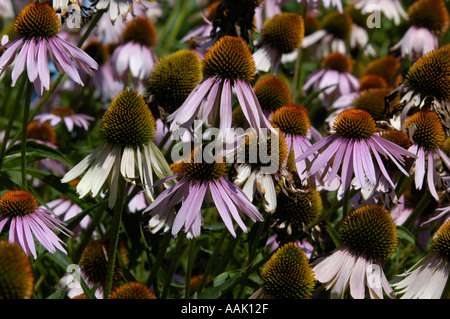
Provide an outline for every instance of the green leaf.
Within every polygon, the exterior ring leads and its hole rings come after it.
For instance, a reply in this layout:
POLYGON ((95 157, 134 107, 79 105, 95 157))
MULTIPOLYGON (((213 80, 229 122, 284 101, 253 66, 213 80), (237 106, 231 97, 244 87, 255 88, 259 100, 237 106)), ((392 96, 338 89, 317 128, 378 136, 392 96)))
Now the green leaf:
POLYGON ((64 299, 67 291, 67 286, 66 288, 65 286, 60 288, 52 294, 47 297, 47 299, 64 299))
POLYGON ((215 299, 219 298, 222 294, 232 288, 237 280, 241 278, 241 276, 244 272, 242 270, 235 273, 235 271, 223 273, 217 276, 214 280, 214 286, 205 290, 199 294, 194 295, 199 299, 215 299))
POLYGON ((397 228, 397 234, 400 239, 403 239, 409 242, 414 244, 416 243, 416 239, 414 235, 406 228, 400 225, 398 225, 397 228))
MULTIPOLYGON (((70 269, 76 269, 72 266, 74 265, 67 255, 60 251, 58 250, 54 253, 47 253, 46 256, 47 256, 51 259, 58 265, 65 270, 75 275, 70 269)), ((81 275, 80 273, 77 277, 83 290, 83 291, 88 299, 96 299, 95 295, 91 289, 90 289, 81 275)))
MULTIPOLYGON (((71 165, 70 164, 60 151, 48 145, 31 140, 26 140, 26 157, 27 163, 29 163, 45 159, 52 159, 63 163, 67 165, 71 165)), ((10 149, 8 149, 5 155, 4 160, 2 167, 3 170, 8 170, 20 167, 21 163, 21 143, 13 145, 10 149)))

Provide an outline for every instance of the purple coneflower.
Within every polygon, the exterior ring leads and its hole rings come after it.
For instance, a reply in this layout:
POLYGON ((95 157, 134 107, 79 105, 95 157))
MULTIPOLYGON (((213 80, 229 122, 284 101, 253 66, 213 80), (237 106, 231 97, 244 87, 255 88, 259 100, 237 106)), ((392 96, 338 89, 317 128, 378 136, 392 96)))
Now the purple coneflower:
POLYGON ((381 155, 386 159, 390 159, 405 175, 410 176, 403 167, 405 161, 404 156, 415 157, 415 155, 392 142, 380 137, 377 133, 376 123, 372 116, 364 110, 351 109, 349 110, 344 110, 336 119, 333 125, 333 129, 334 133, 312 145, 308 150, 296 158, 296 162, 307 158, 312 154, 319 152, 312 161, 309 170, 309 174, 313 175, 325 167, 324 171, 329 173, 329 183, 331 183, 341 167, 341 185, 342 191, 346 191, 350 184, 354 173, 356 185, 362 189, 366 187, 367 180, 372 185, 377 185, 377 168, 393 188, 394 184, 387 171, 381 155), (374 156, 376 160, 374 163, 373 158, 374 156))
POLYGON ((312 263, 316 279, 325 285, 326 290, 331 290, 331 298, 342 298, 348 289, 353 299, 364 299, 366 295, 366 285, 371 299, 382 299, 385 293, 391 298, 395 297, 393 291, 382 269, 382 262, 388 259, 394 252, 398 244, 398 240, 396 227, 388 211, 380 205, 368 205, 355 210, 343 220, 340 230, 342 245, 333 250, 331 254, 325 257, 321 257, 312 263))
POLYGON ((53 231, 60 231, 68 236, 72 235, 71 231, 67 230, 62 222, 53 216, 52 212, 40 206, 35 197, 30 192, 19 190, 6 192, 0 199, 0 233, 8 222, 10 223, 9 230, 9 242, 20 244, 27 255, 33 255, 35 260, 37 256, 34 240, 34 236, 44 248, 53 254, 57 250, 67 253, 62 245, 63 241, 53 231))
MULTIPOLYGON (((303 105, 290 103, 290 104, 281 107, 276 110, 271 117, 271 123, 275 128, 279 128, 283 134, 286 142, 287 154, 294 152, 294 157, 298 157, 311 147, 312 145, 308 137, 311 133, 311 125, 308 113, 306 109, 303 105)), ((314 157, 313 153, 306 159, 295 163, 300 178, 305 184, 309 183, 307 179, 308 174, 306 170, 307 166, 314 157)), ((320 172, 314 177, 321 179, 320 172)), ((314 186, 316 181, 311 181, 314 186)))
POLYGON ((409 134, 413 144, 408 150, 418 156, 415 162, 415 184, 417 189, 421 189, 423 185, 426 176, 428 189, 433 197, 439 201, 439 196, 436 190, 436 185, 439 187, 443 185, 439 173, 439 164, 438 159, 450 169, 450 159, 442 149, 445 139, 445 133, 439 118, 436 114, 430 111, 420 110, 405 121, 405 128, 409 134))
POLYGON ((48 121, 51 126, 56 126, 62 122, 66 125, 68 131, 72 132, 75 126, 84 128, 87 132, 89 125, 89 121, 93 121, 95 119, 89 115, 81 114, 76 114, 73 109, 65 108, 55 108, 49 113, 45 113, 35 116, 35 119, 42 123, 48 121))
POLYGON ((247 228, 240 216, 241 212, 254 221, 260 221, 264 219, 255 206, 251 203, 242 190, 226 179, 228 172, 227 164, 218 158, 209 164, 205 160, 202 146, 193 150, 188 157, 172 164, 174 175, 168 178, 161 180, 157 183, 177 178, 176 184, 163 191, 144 212, 149 212, 153 215, 158 216, 171 223, 171 231, 174 236, 184 227, 184 231, 194 237, 200 236, 202 222, 203 220, 201 208, 203 203, 210 193, 217 209, 225 225, 232 235, 237 236, 232 223, 234 219, 245 233, 247 228), (173 215, 173 207, 181 201, 182 205, 174 217, 173 215))
POLYGON ((450 272, 450 252, 449 248, 450 228, 450 220, 447 220, 437 231, 432 238, 431 251, 422 259, 402 275, 403 279, 397 282, 392 285, 398 295, 401 295, 400 299, 445 299, 449 297, 444 295, 444 289, 448 284, 448 280, 450 272))
POLYGON ((261 32, 262 36, 256 45, 259 48, 252 54, 255 61, 256 70, 260 72, 268 72, 270 69, 273 74, 278 74, 279 64, 281 63, 283 55, 292 53, 300 47, 304 36, 304 25, 303 18, 299 15, 295 13, 282 13, 265 21, 261 32))
POLYGON ((203 79, 178 109, 167 117, 168 122, 172 122, 170 128, 172 132, 181 126, 191 127, 196 117, 202 122, 214 123, 216 114, 220 115, 220 131, 226 136, 227 129, 231 128, 232 120, 232 93, 234 89, 243 112, 250 126, 256 129, 265 128, 272 128, 269 122, 263 113, 250 82, 253 78, 255 73, 255 64, 250 50, 242 38, 228 36, 223 36, 206 53, 203 60, 203 79))
POLYGON ((126 25, 123 31, 123 44, 118 45, 115 49, 111 57, 115 66, 115 70, 119 78, 127 84, 127 79, 130 73, 132 78, 138 86, 140 93, 145 86, 150 76, 152 70, 158 61, 158 58, 152 48, 157 44, 158 38, 156 28, 152 21, 145 16, 139 16, 134 19, 129 21, 126 25))
POLYGON ((322 68, 314 72, 307 77, 304 84, 303 89, 306 92, 310 90, 323 90, 322 94, 325 101, 333 101, 341 95, 346 95, 359 89, 359 80, 352 74, 353 68, 353 63, 347 55, 337 52, 332 52, 321 61, 322 68))
POLYGON ((395 50, 400 49, 402 57, 408 57, 410 61, 415 61, 423 55, 436 49, 439 47, 438 40, 440 36, 445 34, 449 27, 450 19, 448 11, 445 4, 442 0, 418 0, 411 5, 408 10, 409 21, 410 27, 402 39, 391 49, 395 50))
POLYGON ((0 58, 0 74, 4 72, 7 66, 13 62, 16 55, 18 53, 12 73, 12 86, 15 86, 16 82, 21 74, 26 69, 29 81, 34 83, 35 89, 39 95, 43 95, 44 87, 47 91, 50 86, 50 74, 48 62, 47 51, 50 53, 51 59, 57 71, 62 74, 66 73, 72 80, 80 85, 84 85, 75 66, 91 76, 94 74, 92 69, 97 69, 98 65, 94 60, 83 51, 77 47, 59 37, 61 26, 59 18, 54 10, 48 3, 30 2, 21 11, 15 21, 15 30, 19 36, 17 39, 8 42, 3 46, 6 50, 0 58))
POLYGON ((123 177, 127 181, 135 183, 139 180, 143 184, 146 193, 150 200, 154 199, 151 186, 153 182, 153 172, 161 178, 165 177, 171 174, 170 168, 161 152, 153 142, 156 124, 153 116, 142 96, 134 89, 125 89, 113 100, 103 117, 100 128, 104 142, 62 177, 62 182, 70 182, 86 171, 86 173, 81 179, 76 188, 80 198, 88 194, 94 197, 98 195, 108 178, 109 181, 109 206, 113 207, 116 200, 119 178, 123 177))

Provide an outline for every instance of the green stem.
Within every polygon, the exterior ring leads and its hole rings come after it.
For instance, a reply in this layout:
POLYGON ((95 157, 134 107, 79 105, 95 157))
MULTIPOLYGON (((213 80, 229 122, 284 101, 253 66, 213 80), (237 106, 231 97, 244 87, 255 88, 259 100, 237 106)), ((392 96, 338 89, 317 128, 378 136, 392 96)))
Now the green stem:
POLYGON ((183 246, 186 235, 184 231, 180 231, 180 232, 177 239, 177 243, 170 263, 168 272, 167 273, 163 290, 161 297, 161 299, 166 299, 168 294, 171 283, 172 283, 173 275, 175 272, 175 270, 180 258, 181 250, 183 246))
POLYGON ((429 204, 431 199, 432 199, 430 193, 425 193, 419 202, 414 208, 411 214, 408 218, 403 224, 402 226, 403 226, 408 229, 413 226, 414 223, 420 215, 426 208, 429 204))
POLYGON ((27 132, 29 118, 28 120, 30 107, 31 97, 33 90, 33 86, 29 81, 27 84, 25 96, 25 101, 23 119, 22 131, 21 148, 21 165, 22 183, 22 187, 24 191, 28 189, 27 185, 27 181, 26 164, 27 166, 26 157, 27 132))
MULTIPOLYGON (((156 259, 151 269, 149 277, 147 281, 147 286, 151 286, 154 282, 157 276, 158 271, 161 265, 166 254, 167 249, 172 238, 172 234, 169 230, 166 234, 165 232, 162 242, 159 246, 159 250, 157 254, 156 259)), ((155 291, 157 289, 157 285, 155 283, 154 287, 155 291)))
POLYGON ((197 241, 195 238, 190 241, 189 252, 188 264, 185 279, 185 299, 189 298, 190 296, 190 280, 192 276, 192 270, 194 265, 194 261, 196 254, 196 247, 197 241))
MULTIPOLYGON (((256 233, 252 243, 251 244, 249 254, 249 258, 248 260, 250 265, 252 263, 257 254, 257 250, 259 242, 267 221, 267 218, 265 218, 264 221, 258 224, 256 233)), ((244 298, 245 289, 248 281, 248 277, 249 277, 251 273, 250 270, 250 266, 245 273, 243 275, 240 281, 241 283, 240 290, 238 294, 238 298, 240 299, 244 298)))
POLYGON ((297 91, 299 80, 300 75, 301 53, 302 50, 301 45, 297 50, 297 57, 295 63, 294 75, 293 82, 292 90, 291 95, 292 102, 295 103, 297 95, 297 91))
MULTIPOLYGON (((0 171, 2 166, 4 156, 10 135, 11 129, 12 129, 12 125, 17 116, 17 115, 19 108, 15 106, 17 105, 12 105, 11 103, 7 103, 7 99, 4 102, 5 107, 7 104, 8 108, 12 107, 12 113, 9 117, 7 128, 6 128, 1 147, 0 154, 0 171)), ((20 101, 21 98, 24 92, 25 86, 27 80, 27 76, 23 73, 20 80, 16 97, 15 101, 20 101)), ((9 99, 10 92, 8 95, 8 99, 9 99)), ((8 92, 12 91, 8 90, 8 92)))
POLYGON ((228 264, 232 258, 234 250, 243 233, 242 229, 240 228, 239 227, 236 231, 236 237, 231 239, 228 244, 223 255, 223 256, 218 264, 215 268, 213 272, 213 276, 215 276, 225 271, 226 268, 228 264))
POLYGON ((108 262, 107 266, 105 284, 104 297, 106 300, 111 293, 114 275, 114 270, 116 261, 116 257, 118 249, 118 244, 119 238, 120 228, 125 197, 124 197, 126 181, 120 176, 119 182, 116 202, 114 206, 113 214, 113 218, 110 230, 109 244, 108 251, 108 262))

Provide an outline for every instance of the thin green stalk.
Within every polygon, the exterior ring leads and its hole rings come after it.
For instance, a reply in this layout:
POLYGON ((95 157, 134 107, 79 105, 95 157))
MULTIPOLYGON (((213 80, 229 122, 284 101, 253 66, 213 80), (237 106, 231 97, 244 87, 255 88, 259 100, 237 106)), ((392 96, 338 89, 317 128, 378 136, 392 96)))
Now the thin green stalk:
MULTIPOLYGON (((257 253, 258 244, 259 242, 267 221, 266 217, 263 222, 259 223, 257 227, 258 227, 254 238, 249 248, 249 258, 248 260, 250 265, 253 262, 255 257, 256 257, 257 253)), ((243 294, 245 293, 245 289, 248 281, 248 277, 249 277, 251 273, 249 267, 246 272, 244 274, 241 279, 240 290, 238 294, 239 299, 243 298, 243 294)))
POLYGON ((235 248, 243 233, 242 229, 238 228, 236 231, 236 237, 231 239, 229 242, 221 259, 217 266, 215 267, 213 272, 212 275, 215 276, 225 271, 226 268, 228 264, 232 258, 233 251, 235 248))
POLYGON ((430 193, 425 193, 419 202, 414 208, 408 219, 401 225, 408 229, 413 226, 414 223, 420 215, 426 208, 429 204, 431 199, 431 197, 430 193))
POLYGON ((31 97, 33 90, 33 85, 28 81, 26 87, 25 99, 22 130, 21 149, 21 167, 22 187, 24 191, 28 189, 27 185, 27 181, 26 164, 27 166, 26 157, 27 132, 28 124, 28 119, 30 107, 31 97))
MULTIPOLYGON (((6 128, 1 147, 0 154, 0 171, 2 166, 4 156, 10 135, 11 129, 12 129, 12 125, 17 116, 19 108, 14 105, 10 105, 10 103, 6 103, 7 101, 6 99, 4 105, 8 105, 8 107, 12 107, 12 113, 9 117, 7 128, 6 128)), ((19 88, 16 97, 16 101, 20 101, 22 96, 24 92, 25 86, 27 79, 27 77, 24 73, 21 77, 18 88, 19 88)), ((11 90, 8 90, 9 93, 11 90)))
MULTIPOLYGON (((158 271, 161 266, 166 253, 167 249, 172 238, 172 236, 171 232, 168 232, 164 234, 164 236, 162 242, 159 246, 159 250, 152 268, 151 268, 149 277, 147 281, 147 286, 151 286, 154 282, 157 276, 158 271)), ((154 285, 155 289, 157 289, 157 285, 154 285)))
POLYGON ((108 254, 108 262, 107 266, 105 283, 104 298, 107 299, 111 292, 112 288, 116 258, 118 249, 118 245, 122 215, 124 205, 125 197, 125 189, 126 181, 121 177, 119 181, 117 197, 113 212, 113 219, 111 224, 109 241, 108 254))
POLYGON ((297 48, 297 57, 295 63, 294 74, 292 90, 291 95, 292 102, 295 103, 297 95, 297 91, 300 73, 301 55, 302 48, 301 47, 297 48))
POLYGON ((190 241, 188 262, 185 280, 185 297, 186 299, 190 297, 190 280, 192 276, 192 271, 197 250, 196 247, 197 241, 195 238, 190 241))
POLYGON ((176 267, 179 261, 179 260, 186 235, 184 231, 180 231, 180 232, 177 239, 177 243, 170 263, 168 272, 167 273, 163 290, 161 297, 161 299, 166 299, 169 291, 170 286, 172 282, 173 276, 175 272, 176 267))

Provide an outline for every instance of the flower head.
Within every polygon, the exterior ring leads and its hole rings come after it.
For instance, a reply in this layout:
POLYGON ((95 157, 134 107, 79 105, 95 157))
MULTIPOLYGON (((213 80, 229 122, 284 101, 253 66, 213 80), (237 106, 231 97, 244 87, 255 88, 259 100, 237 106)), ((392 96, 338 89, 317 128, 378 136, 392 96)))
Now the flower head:
POLYGON ((12 86, 15 86, 16 82, 26 67, 29 81, 34 83, 35 89, 38 94, 42 95, 44 89, 48 90, 50 86, 50 72, 48 62, 47 49, 49 52, 53 63, 57 71, 62 74, 67 73, 72 80, 80 85, 84 85, 76 68, 77 67, 89 75, 93 75, 93 69, 97 69, 98 64, 82 50, 59 37, 61 26, 59 18, 53 8, 47 3, 35 2, 28 3, 16 17, 15 28, 18 38, 8 42, 2 47, 7 49, 0 58, 0 74, 4 72, 7 66, 11 64, 18 53, 12 73, 12 86))
MULTIPOLYGON (((304 106, 299 104, 290 103, 277 109, 273 114, 271 118, 271 124, 282 132, 286 142, 287 154, 291 154, 292 150, 294 158, 300 155, 308 149, 311 145, 310 139, 312 128, 310 121, 308 112, 304 106)), ((298 174, 302 181, 308 184, 306 168, 314 156, 311 156, 303 161, 297 161, 295 164, 298 174)), ((312 185, 316 185, 316 180, 309 181, 312 185)), ((322 178, 321 174, 318 174, 314 177, 320 179, 322 178)))
POLYGON ((356 299, 361 299, 365 298, 366 284, 371 298, 383 298, 383 291, 393 298, 393 292, 382 270, 381 262, 387 260, 393 253, 397 247, 398 241, 396 227, 388 211, 380 205, 368 205, 355 210, 343 220, 340 232, 343 244, 334 250, 331 255, 319 259, 314 263, 313 268, 317 280, 325 285, 326 289, 331 289, 331 298, 341 298, 345 292, 349 288, 351 296, 356 299))
POLYGON ((115 48, 111 58, 115 66, 115 70, 119 78, 126 79, 130 73, 132 78, 142 87, 146 84, 150 76, 151 72, 158 60, 158 58, 152 49, 158 43, 158 37, 156 28, 152 21, 147 17, 141 15, 127 22, 124 28, 122 36, 123 43, 115 48))
POLYGON ((325 167, 325 171, 329 173, 329 184, 341 169, 341 186, 344 191, 349 187, 353 173, 355 174, 356 182, 363 190, 367 186, 365 181, 369 181, 372 186, 377 184, 376 170, 380 171, 392 187, 394 184, 386 169, 381 156, 392 161, 405 175, 410 176, 403 167, 405 161, 403 157, 416 157, 412 153, 391 142, 384 139, 377 134, 377 128, 376 123, 371 115, 367 112, 363 110, 349 109, 340 113, 333 125, 333 129, 334 133, 314 144, 306 151, 295 159, 298 161, 303 160, 318 151, 321 152, 315 156, 309 169, 309 175, 314 174, 325 167))
POLYGON ((294 243, 287 243, 276 250, 276 251, 264 267, 260 275, 262 283, 262 287, 264 294, 276 299, 304 299, 311 296, 315 288, 315 281, 314 274, 307 258, 301 247, 294 243))
POLYGON ((10 223, 9 230, 9 242, 20 244, 27 255, 32 255, 36 260, 37 256, 34 240, 34 236, 38 240, 43 247, 53 254, 57 250, 65 252, 62 240, 53 231, 62 231, 65 235, 70 236, 71 232, 65 228, 63 223, 53 216, 52 212, 40 206, 35 197, 30 192, 19 190, 15 191, 7 191, 0 199, 0 233, 8 221, 10 223))
POLYGON ((276 188, 276 184, 284 179, 287 174, 286 166, 288 154, 286 142, 283 134, 258 135, 255 131, 252 131, 246 135, 245 140, 241 145, 237 155, 236 164, 237 176, 233 182, 240 187, 242 186, 244 192, 252 202, 256 197, 255 194, 262 197, 262 202, 266 211, 272 213, 275 209, 277 205, 276 188))
POLYGON ((154 68, 149 79, 147 89, 148 95, 153 96, 156 104, 164 110, 164 113, 170 114, 180 107, 189 95, 200 82, 203 77, 201 60, 197 54, 190 50, 184 49, 171 54, 160 59, 154 68))
POLYGON ((278 203, 275 211, 271 216, 272 223, 271 225, 277 235, 277 240, 281 242, 293 241, 295 239, 305 231, 310 223, 314 222, 321 214, 323 206, 321 197, 319 191, 313 188, 307 186, 299 188, 289 188, 279 192, 277 200, 278 203))
POLYGON ((405 78, 405 81, 387 96, 387 100, 391 101, 402 93, 399 105, 402 105, 400 120, 404 129, 404 122, 409 112, 414 108, 432 108, 439 116, 444 127, 448 132, 450 125, 447 112, 445 111, 446 105, 450 97, 450 49, 446 47, 442 47, 428 53, 420 58, 409 68, 405 78))
POLYGON ((373 12, 374 5, 375 6, 380 9, 383 15, 387 18, 393 21, 395 25, 399 25, 402 18, 406 20, 408 19, 408 15, 403 8, 399 0, 357 0, 354 5, 356 9, 360 9, 362 14, 369 14, 373 12))
MULTIPOLYGON (((81 275, 87 279, 87 283, 93 286, 97 283, 103 283, 105 282, 107 266, 108 262, 107 253, 110 243, 109 237, 103 237, 89 243, 83 250, 79 261, 79 265, 81 269, 81 275)), ((126 265, 128 262, 127 253, 125 245, 123 241, 119 239, 118 246, 118 254, 126 265)), ((123 278, 123 272, 119 260, 119 256, 117 256, 114 267, 114 280, 117 281, 123 278)))
POLYGON ((439 176, 437 164, 435 157, 440 159, 450 169, 450 160, 442 149, 445 139, 445 133, 439 118, 436 114, 430 111, 421 110, 406 120, 405 127, 413 143, 409 149, 412 153, 417 154, 417 158, 415 162, 415 182, 416 188, 421 189, 424 182, 425 172, 427 176, 427 185, 430 192, 436 200, 440 200, 435 185, 441 186, 441 180, 439 176))
POLYGON ((443 0, 419 0, 410 5, 408 12, 410 27, 404 36, 392 49, 395 50, 400 49, 403 57, 408 56, 411 62, 416 60, 425 54, 438 48, 438 38, 448 30, 450 22, 449 12, 443 0))
POLYGON ((134 183, 140 179, 150 200, 153 200, 153 171, 161 178, 171 174, 171 170, 161 152, 153 142, 156 126, 155 120, 143 98, 135 89, 125 89, 113 100, 103 117, 100 126, 100 131, 105 143, 97 147, 93 152, 74 167, 63 177, 62 182, 69 182, 87 171, 76 187, 79 196, 83 197, 89 193, 95 198, 108 178, 110 191, 109 204, 112 208, 115 203, 120 175, 128 181, 134 183))
POLYGON ((288 86, 286 82, 282 77, 275 75, 268 75, 263 77, 255 84, 254 89, 255 94, 257 98, 264 113, 268 115, 277 109, 281 107, 290 103, 291 98, 291 94, 288 86))
POLYGON ((254 221, 262 221, 262 216, 241 190, 226 179, 229 167, 219 158, 213 161, 211 159, 205 160, 205 156, 211 156, 204 153, 202 146, 192 150, 189 156, 172 164, 172 169, 175 174, 167 179, 179 178, 177 183, 164 191, 150 205, 144 212, 151 212, 158 220, 166 222, 172 228, 171 232, 174 236, 184 227, 184 231, 194 237, 198 237, 201 231, 202 219, 202 213, 201 209, 206 196, 210 192, 215 205, 225 225, 232 235, 237 236, 232 223, 234 219, 245 233, 247 228, 239 215, 242 213, 254 221), (174 206, 182 200, 182 205, 174 217, 174 206))
POLYGON ((220 131, 225 136, 232 123, 232 90, 234 89, 244 115, 251 127, 256 129, 265 128, 273 129, 263 113, 250 82, 254 77, 255 71, 255 64, 249 48, 242 38, 227 36, 223 36, 208 50, 203 59, 203 79, 192 92, 178 109, 167 117, 168 122, 172 122, 170 128, 173 132, 181 126, 190 127, 197 117, 200 121, 200 125, 204 123, 210 124, 216 122, 215 114, 220 116, 220 131))
POLYGON ((323 58, 332 52, 339 52, 343 54, 349 54, 347 46, 347 42, 351 36, 353 22, 351 16, 345 12, 333 11, 326 14, 321 21, 321 28, 304 37, 302 43, 302 47, 305 48, 315 45, 317 58, 323 58))
POLYGON ((266 20, 262 28, 262 38, 258 46, 260 46, 258 50, 253 55, 257 70, 266 72, 272 67, 272 73, 278 73, 278 68, 283 54, 288 54, 293 52, 300 47, 304 36, 304 24, 303 19, 300 15, 293 13, 281 13, 266 20))
POLYGON ((323 90, 323 97, 325 101, 331 101, 342 95, 345 95, 357 90, 359 87, 359 80, 352 74, 353 68, 353 61, 345 54, 337 52, 332 52, 323 59, 321 63, 321 68, 308 76, 302 89, 306 92, 311 89, 316 90, 323 90))

